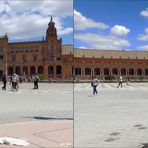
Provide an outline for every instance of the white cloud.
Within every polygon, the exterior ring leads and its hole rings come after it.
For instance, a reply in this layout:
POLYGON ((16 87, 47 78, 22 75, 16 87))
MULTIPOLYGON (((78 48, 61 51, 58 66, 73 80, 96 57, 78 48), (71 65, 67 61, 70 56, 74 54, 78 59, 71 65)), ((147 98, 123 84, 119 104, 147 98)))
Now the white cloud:
POLYGON ((145 33, 147 33, 148 35, 148 28, 145 28, 145 33))
POLYGON ((38 36, 45 36, 47 27, 50 20, 50 16, 51 12, 54 16, 54 21, 56 24, 57 30, 60 36, 61 35, 62 35, 70 33, 73 31, 71 27, 73 25, 66 27, 64 27, 65 23, 64 21, 68 16, 72 17, 73 14, 72 1, 68 0, 58 1, 53 0, 47 1, 48 0, 37 1, 31 0, 33 1, 12 1, 8 0, 10 1, 0 1, 0 31, 1 35, 5 34, 7 31, 9 39, 23 39, 28 40, 26 39, 31 39, 38 36))
POLYGON ((148 34, 144 34, 146 35, 140 35, 138 36, 138 40, 144 41, 148 41, 148 34))
POLYGON ((142 45, 144 46, 139 46, 138 49, 144 51, 148 51, 148 45, 142 45))
POLYGON ((123 36, 127 35, 130 31, 131 30, 127 28, 124 26, 120 25, 116 25, 111 28, 111 33, 115 35, 122 36, 123 36))
POLYGON ((84 49, 88 49, 90 48, 85 46, 81 46, 77 48, 84 49))
POLYGON ((90 33, 83 33, 81 34, 75 34, 75 39, 77 39, 85 43, 86 43, 90 44, 91 48, 106 50, 122 50, 122 48, 126 46, 130 46, 130 42, 129 44, 128 40, 123 39, 116 36, 110 35, 105 35, 107 36, 103 35, 90 33))
POLYGON ((138 40, 144 41, 148 41, 148 28, 145 28, 145 34, 142 34, 138 35, 138 40))
POLYGON ((146 8, 146 9, 141 11, 140 14, 141 16, 148 17, 148 8, 146 8))
POLYGON ((74 25, 76 26, 74 26, 76 30, 84 30, 88 28, 92 28, 105 29, 109 27, 108 25, 101 22, 96 22, 89 18, 87 18, 84 16, 79 12, 75 10, 74 11, 74 25))
POLYGON ((59 31, 59 35, 63 35, 68 34, 72 32, 73 32, 73 28, 69 27, 70 28, 67 28, 61 31, 59 31))

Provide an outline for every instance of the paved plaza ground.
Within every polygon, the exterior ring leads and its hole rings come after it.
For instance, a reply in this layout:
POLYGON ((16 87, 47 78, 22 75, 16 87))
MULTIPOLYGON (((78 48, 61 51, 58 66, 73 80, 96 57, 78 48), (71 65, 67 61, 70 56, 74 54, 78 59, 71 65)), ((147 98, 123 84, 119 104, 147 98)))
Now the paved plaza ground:
POLYGON ((143 143, 148 143, 148 83, 133 83, 128 86, 125 84, 123 84, 123 88, 116 88, 118 83, 101 83, 98 88, 99 92, 98 96, 92 96, 92 89, 89 83, 84 83, 82 84, 75 84, 74 88, 75 94, 75 105, 74 112, 75 110, 74 117, 75 121, 74 122, 74 144, 76 148, 83 147, 88 148, 86 147, 109 148, 135 148, 139 147, 143 143))
MULTIPOLYGON (((8 83, 7 90, 0 90, 0 129, 1 127, 0 133, 0 137, 4 136, 22 138, 26 139, 31 144, 27 147, 71 147, 73 144, 73 84, 51 83, 39 83, 39 89, 34 91, 32 83, 23 83, 19 85, 20 89, 16 92, 11 92, 11 87, 8 83)), ((0 83, 0 86, 2 86, 2 83, 0 83)))

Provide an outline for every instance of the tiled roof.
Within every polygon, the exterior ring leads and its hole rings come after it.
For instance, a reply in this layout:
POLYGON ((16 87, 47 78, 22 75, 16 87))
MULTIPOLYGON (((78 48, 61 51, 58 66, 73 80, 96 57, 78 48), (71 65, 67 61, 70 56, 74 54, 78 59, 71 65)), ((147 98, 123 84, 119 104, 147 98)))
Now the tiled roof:
POLYGON ((74 51, 74 56, 77 57, 85 57, 92 58, 90 57, 99 58, 103 58, 101 57, 108 58, 119 58, 126 59, 130 58, 131 59, 137 59, 135 58, 142 59, 148 59, 148 52, 146 51, 124 51, 120 50, 122 51, 114 50, 102 50, 86 49, 81 49, 75 48, 74 51))
MULTIPOLYGON (((101 57, 108 58, 114 58, 129 59, 127 58, 132 59, 148 59, 148 51, 127 51, 119 50, 121 51, 117 50, 103 50, 89 49, 85 49, 75 48, 74 51, 74 57, 79 57, 94 58, 92 57, 97 58, 103 58, 101 57)), ((73 50, 73 46, 71 45, 63 45, 63 54, 69 54, 67 53, 73 50)))
POLYGON ((69 53, 73 54, 73 44, 68 44, 66 45, 62 45, 62 54, 71 54, 69 53))

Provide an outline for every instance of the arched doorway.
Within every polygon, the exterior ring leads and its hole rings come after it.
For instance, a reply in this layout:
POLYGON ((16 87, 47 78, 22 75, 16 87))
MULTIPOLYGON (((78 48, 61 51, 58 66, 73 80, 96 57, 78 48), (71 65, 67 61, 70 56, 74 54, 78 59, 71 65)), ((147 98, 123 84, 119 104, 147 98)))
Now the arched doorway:
POLYGON ((57 79, 58 78, 62 78, 62 69, 61 65, 58 65, 56 68, 57 79))
POLYGON ((85 73, 86 77, 87 75, 91 75, 91 69, 89 68, 85 68, 85 73))
POLYGON ((11 67, 8 67, 8 75, 11 75, 12 76, 14 72, 13 71, 13 67, 9 66, 11 67))
POLYGON ((139 68, 137 70, 137 75, 142 75, 142 70, 143 69, 139 68))
POLYGON ((100 68, 95 68, 94 71, 95 76, 96 75, 100 75, 100 68))
POLYGON ((38 68, 38 74, 43 74, 44 73, 44 69, 43 66, 40 65, 38 68))
POLYGON ((23 75, 25 75, 23 74, 28 75, 28 67, 27 66, 23 66, 23 73, 22 71, 23 75))
POLYGON ((129 70, 129 75, 134 75, 134 70, 135 69, 131 68, 129 70))
POLYGON ((49 78, 53 78, 54 72, 54 68, 51 64, 49 67, 48 65, 48 72, 49 78))
POLYGON ((21 69, 18 65, 15 69, 15 73, 18 75, 21 75, 21 69))
POLYGON ((30 69, 30 74, 33 75, 37 72, 36 71, 35 66, 31 66, 30 69))
POLYGON ((118 70, 119 69, 115 68, 113 69, 112 70, 112 74, 117 76, 118 74, 118 70))
POLYGON ((121 75, 125 75, 124 76, 126 75, 126 70, 127 69, 123 68, 121 70, 121 75))
POLYGON ((104 75, 109 75, 109 70, 110 69, 106 68, 104 70, 104 75))
POLYGON ((145 75, 148 76, 148 68, 146 69, 145 70, 145 75))
POLYGON ((3 75, 3 71, 1 69, 0 71, 0 80, 2 80, 3 75))
POLYGON ((80 77, 81 73, 81 68, 77 67, 75 69, 75 73, 76 77, 78 74, 80 77))

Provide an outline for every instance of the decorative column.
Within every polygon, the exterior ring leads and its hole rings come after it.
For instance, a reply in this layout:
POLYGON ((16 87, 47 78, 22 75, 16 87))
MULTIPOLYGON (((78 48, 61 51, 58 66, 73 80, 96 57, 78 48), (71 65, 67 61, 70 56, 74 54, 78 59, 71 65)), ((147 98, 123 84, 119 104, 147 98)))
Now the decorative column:
POLYGON ((121 69, 118 69, 118 76, 122 75, 121 74, 121 69))
POLYGON ((112 69, 110 67, 109 71, 109 75, 112 75, 112 69))
POLYGON ((102 68, 101 67, 100 72, 101 76, 105 77, 104 76, 104 72, 102 68))
POLYGON ((130 75, 129 74, 129 69, 126 69, 126 76, 130 75))
POLYGON ((134 76, 137 76, 137 69, 134 69, 134 76))
POLYGON ((145 76, 145 71, 143 67, 142 71, 142 75, 145 76))
POLYGON ((94 74, 94 69, 91 69, 91 76, 95 75, 94 74))

